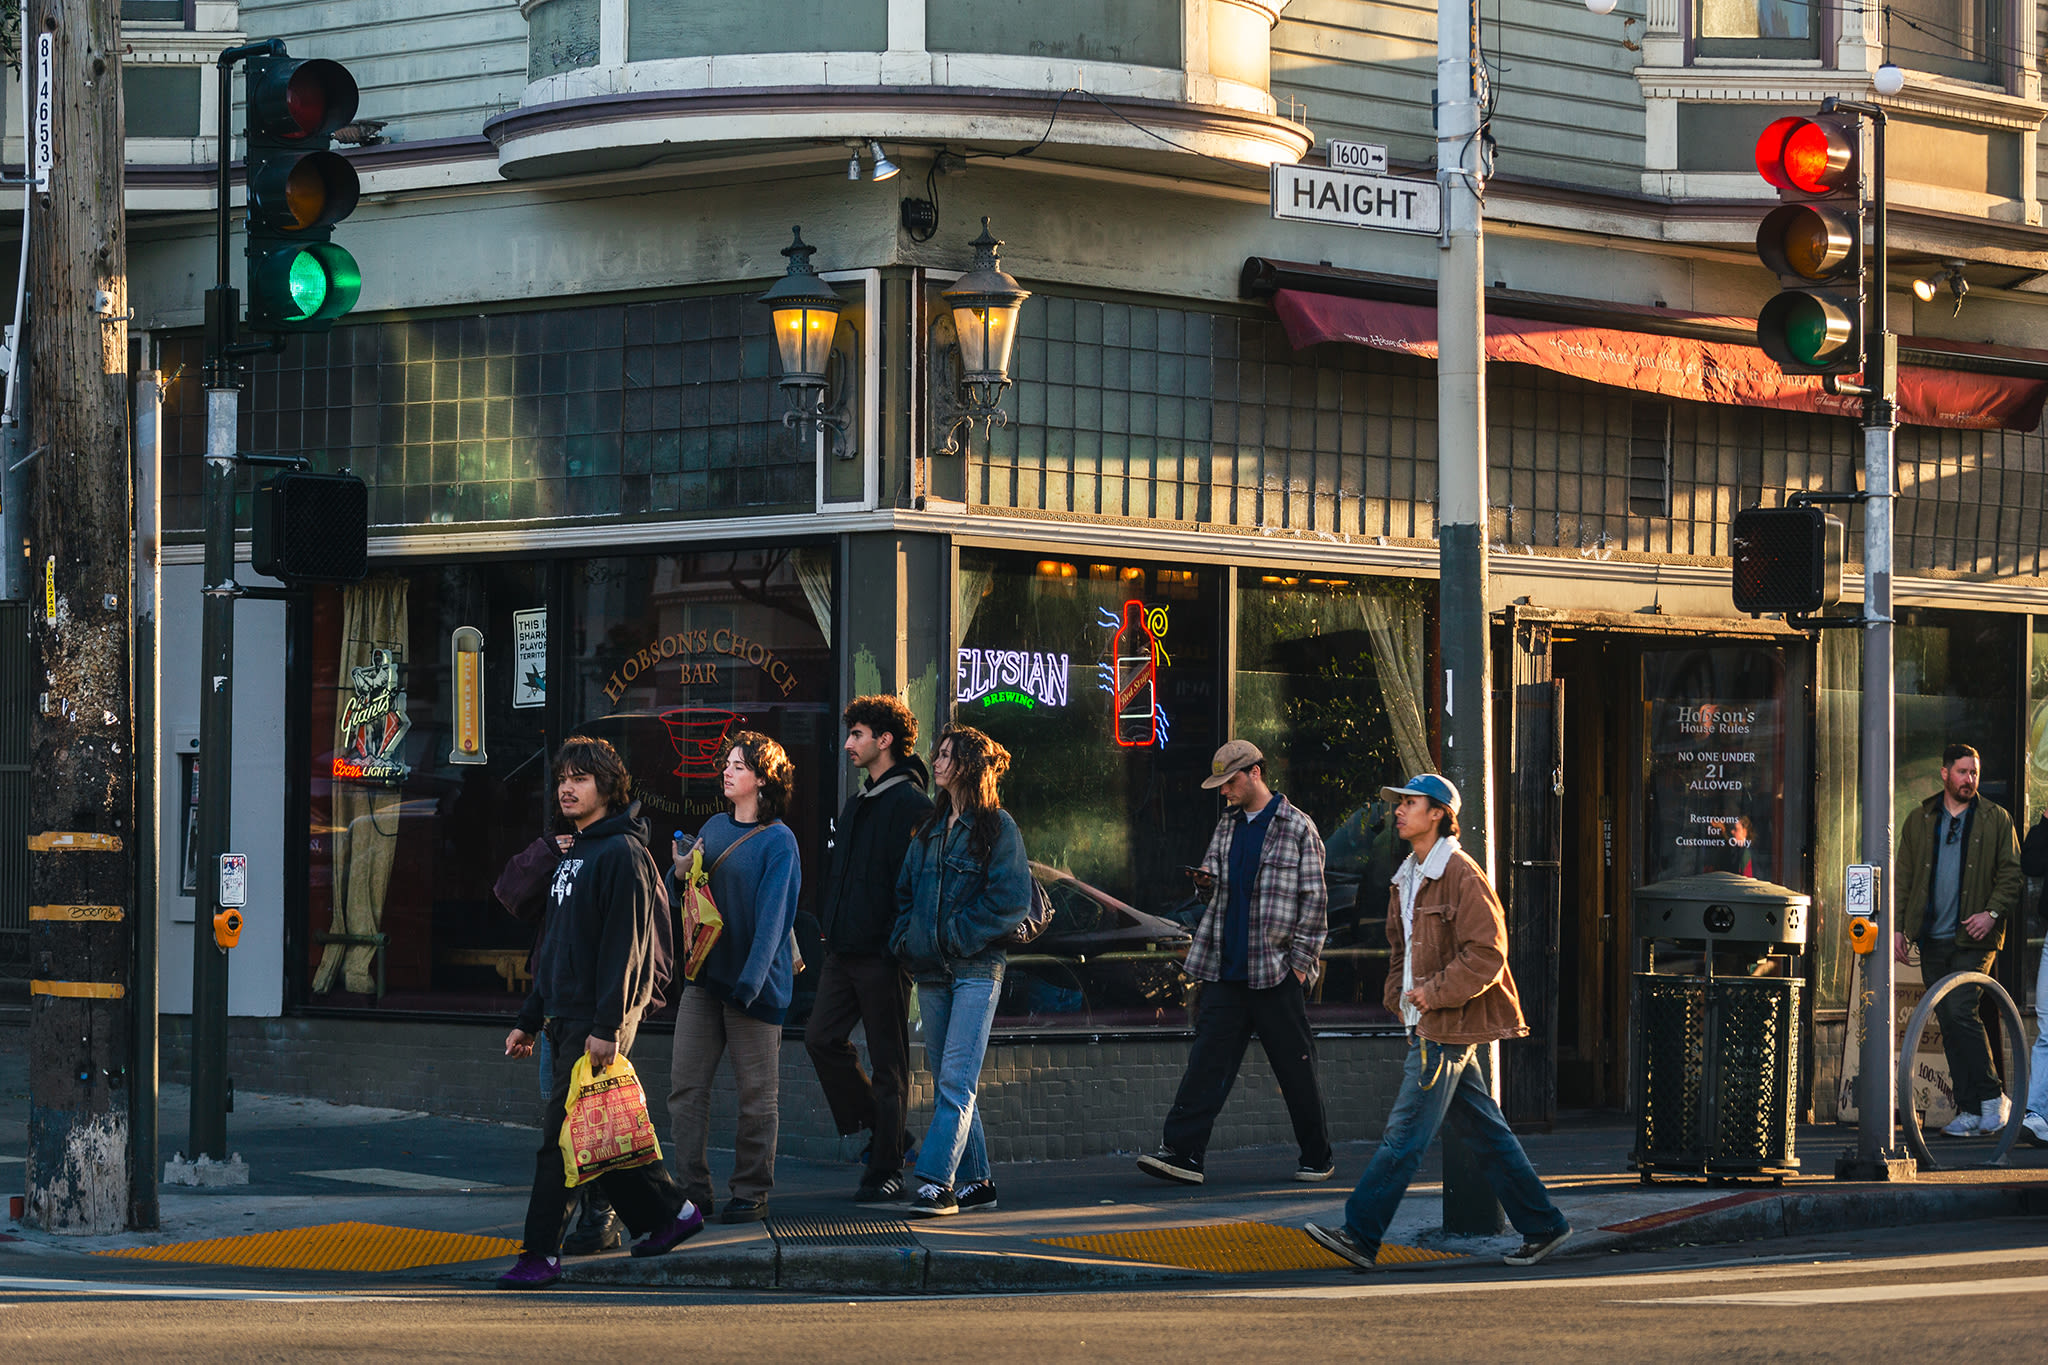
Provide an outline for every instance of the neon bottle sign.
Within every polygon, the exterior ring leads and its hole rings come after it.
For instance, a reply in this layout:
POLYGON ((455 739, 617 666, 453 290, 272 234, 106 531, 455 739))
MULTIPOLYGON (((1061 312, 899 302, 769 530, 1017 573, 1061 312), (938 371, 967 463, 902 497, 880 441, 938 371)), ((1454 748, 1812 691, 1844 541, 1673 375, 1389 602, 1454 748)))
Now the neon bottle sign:
POLYGON ((1112 709, 1114 738, 1121 747, 1150 747, 1159 741, 1157 693, 1157 665, 1158 645, 1149 616, 1142 601, 1133 600, 1125 602, 1112 645, 1114 680, 1112 709))

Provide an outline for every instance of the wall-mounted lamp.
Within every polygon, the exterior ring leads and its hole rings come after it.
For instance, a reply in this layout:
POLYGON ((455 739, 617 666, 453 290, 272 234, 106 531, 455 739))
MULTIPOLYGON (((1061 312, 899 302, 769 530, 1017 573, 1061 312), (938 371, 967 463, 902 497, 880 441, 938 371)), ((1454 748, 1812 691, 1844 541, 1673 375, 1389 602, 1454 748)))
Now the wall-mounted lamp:
POLYGON ((1915 279, 1912 286, 1915 297, 1924 303, 1933 301, 1945 286, 1954 299, 1954 316, 1959 314, 1963 298, 1969 291, 1969 285, 1964 275, 1966 262, 1956 259, 1945 261, 1943 269, 1927 276, 1915 279))
MULTIPOLYGON (((889 159, 878 140, 869 139, 867 144, 872 161, 871 179, 876 182, 886 181, 900 175, 900 167, 889 159)), ((859 139, 848 139, 849 157, 847 168, 847 180, 856 182, 861 179, 860 155, 861 144, 859 139)))
POLYGON ((995 425, 1008 425, 1008 415, 999 404, 1010 379, 1008 372, 1019 310, 1030 294, 999 267, 999 252, 1003 243, 990 235, 988 217, 983 217, 981 234, 972 244, 976 252, 972 268, 941 294, 948 312, 933 321, 930 340, 933 452, 948 455, 961 454, 960 428, 982 423, 986 434, 995 425), (953 336, 942 335, 949 327, 953 336))
POLYGON ((787 273, 763 294, 759 301, 771 310, 776 342, 783 373, 779 383, 791 403, 783 418, 785 426, 832 431, 832 452, 839 459, 852 458, 848 437, 851 415, 851 385, 844 381, 845 357, 835 343, 844 302, 832 288, 815 274, 809 261, 816 248, 802 241, 800 226, 793 229, 793 243, 780 253, 790 260, 787 273), (828 408, 828 402, 835 392, 839 401, 828 408))

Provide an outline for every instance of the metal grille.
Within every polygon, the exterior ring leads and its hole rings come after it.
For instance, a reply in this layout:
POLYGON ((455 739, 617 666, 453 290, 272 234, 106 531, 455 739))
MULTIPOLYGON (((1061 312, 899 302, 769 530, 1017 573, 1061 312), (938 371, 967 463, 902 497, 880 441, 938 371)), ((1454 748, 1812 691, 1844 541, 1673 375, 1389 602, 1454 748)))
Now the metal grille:
POLYGON ((908 1224, 898 1220, 884 1219, 780 1218, 772 1216, 768 1223, 769 1232, 777 1242, 812 1245, 910 1247, 919 1246, 908 1224))
POLYGON ((0 934, 25 934, 28 926, 29 878, 27 839, 29 832, 31 676, 30 606, 23 602, 0 602, 0 934))
POLYGON ((1641 973, 1639 1028, 1644 1069, 1637 1156, 1641 1164, 1729 1170, 1761 1169, 1788 1165, 1794 1150, 1793 1099, 1797 1086, 1796 1020, 1800 982, 1784 979, 1664 977, 1641 973))

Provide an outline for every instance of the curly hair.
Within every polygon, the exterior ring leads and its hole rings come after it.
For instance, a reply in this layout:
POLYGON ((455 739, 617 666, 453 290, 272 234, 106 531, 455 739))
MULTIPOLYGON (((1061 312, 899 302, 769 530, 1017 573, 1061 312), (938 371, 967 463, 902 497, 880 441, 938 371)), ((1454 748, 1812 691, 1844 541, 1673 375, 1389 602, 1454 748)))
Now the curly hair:
POLYGON ((794 780, 794 767, 781 745, 772 738, 755 731, 738 731, 731 735, 727 751, 728 757, 735 749, 740 752, 747 767, 761 782, 759 797, 759 818, 764 822, 782 818, 788 807, 794 780))
MULTIPOLYGON (((976 727, 954 724, 941 730, 933 750, 949 747, 953 774, 952 786, 961 790, 959 815, 970 822, 970 850, 983 859, 991 854, 1000 832, 998 782, 1010 766, 1011 756, 1004 746, 976 727)), ((943 830, 953 814, 954 800, 953 792, 941 787, 932 814, 920 831, 921 836, 943 830)))
POLYGON ((599 795, 610 811, 615 813, 625 809, 631 798, 632 778, 624 762, 610 743, 604 739, 577 734, 567 738, 557 752, 552 769, 553 781, 558 785, 567 774, 587 775, 593 778, 599 795))
POLYGON ((918 735, 918 722, 905 704, 895 695, 873 694, 855 697, 843 710, 842 719, 846 726, 863 725, 877 738, 886 733, 895 737, 892 753, 897 760, 913 755, 918 735))

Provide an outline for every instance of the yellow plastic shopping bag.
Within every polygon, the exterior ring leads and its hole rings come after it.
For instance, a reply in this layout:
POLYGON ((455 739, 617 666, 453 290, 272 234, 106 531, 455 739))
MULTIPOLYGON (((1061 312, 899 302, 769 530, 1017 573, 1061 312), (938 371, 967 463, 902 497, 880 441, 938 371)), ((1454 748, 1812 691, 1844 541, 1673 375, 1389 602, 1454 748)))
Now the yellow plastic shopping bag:
POLYGON ((559 1141, 564 1160, 566 1184, 573 1189, 609 1171, 625 1170, 659 1161, 661 1153, 642 1088, 630 1063, 623 1055, 616 1056, 603 1072, 593 1075, 587 1051, 574 1062, 559 1141))
POLYGON ((677 911, 680 920, 683 978, 693 982, 722 933, 723 919, 712 899, 709 887, 710 871, 704 869, 701 844, 691 852, 690 867, 681 879, 680 899, 677 911))

